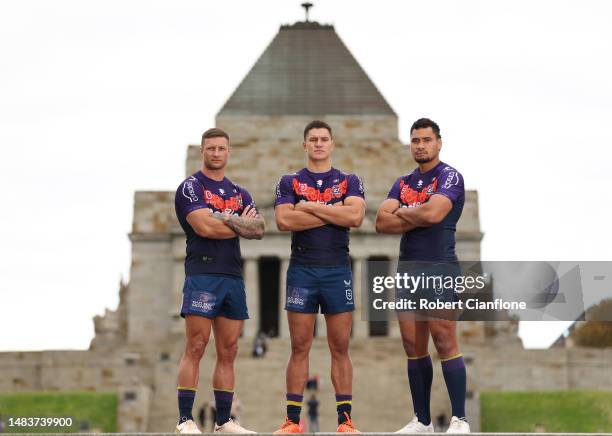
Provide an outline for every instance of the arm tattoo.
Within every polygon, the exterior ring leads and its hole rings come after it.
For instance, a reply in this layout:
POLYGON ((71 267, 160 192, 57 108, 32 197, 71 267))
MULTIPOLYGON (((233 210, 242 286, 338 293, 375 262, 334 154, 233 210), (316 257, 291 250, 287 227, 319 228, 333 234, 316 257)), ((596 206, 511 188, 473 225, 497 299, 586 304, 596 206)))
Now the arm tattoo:
POLYGON ((219 213, 214 213, 213 217, 222 221, 239 235, 246 239, 262 239, 265 231, 265 223, 263 217, 251 218, 246 218, 235 215, 226 215, 219 213))

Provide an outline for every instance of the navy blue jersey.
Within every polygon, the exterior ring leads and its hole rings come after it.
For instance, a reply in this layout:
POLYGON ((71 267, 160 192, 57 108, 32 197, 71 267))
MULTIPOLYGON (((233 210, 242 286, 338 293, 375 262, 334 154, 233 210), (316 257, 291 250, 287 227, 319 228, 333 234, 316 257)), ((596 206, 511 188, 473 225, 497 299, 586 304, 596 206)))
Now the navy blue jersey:
POLYGON ((428 201, 431 196, 435 194, 443 195, 450 199, 453 205, 451 210, 441 222, 428 227, 420 227, 405 233, 402 237, 400 245, 400 260, 413 261, 453 261, 457 260, 455 252, 455 239, 456 225, 461 215, 464 206, 465 196, 463 177, 455 168, 441 162, 430 170, 422 174, 418 167, 409 174, 401 177, 396 181, 388 194, 387 198, 398 200, 401 207, 416 207, 428 201))
POLYGON ((254 201, 246 190, 232 183, 228 178, 218 181, 208 178, 199 170, 180 184, 175 195, 175 209, 178 220, 186 235, 186 247, 185 274, 188 276, 200 274, 224 274, 242 277, 239 238, 223 239, 210 239, 198 235, 187 221, 187 215, 197 209, 208 208, 215 212, 224 212, 229 214, 240 215, 246 206, 251 205, 255 207, 254 201))
MULTIPOLYGON (((275 206, 283 204, 296 204, 301 201, 314 201, 330 206, 352 196, 364 198, 364 192, 363 185, 359 177, 353 174, 347 174, 334 168, 324 173, 314 173, 305 168, 295 173, 283 176, 277 184, 275 206)), ((349 228, 330 224, 303 231, 292 232, 292 250, 291 261, 292 265, 326 266, 349 265, 349 228)))

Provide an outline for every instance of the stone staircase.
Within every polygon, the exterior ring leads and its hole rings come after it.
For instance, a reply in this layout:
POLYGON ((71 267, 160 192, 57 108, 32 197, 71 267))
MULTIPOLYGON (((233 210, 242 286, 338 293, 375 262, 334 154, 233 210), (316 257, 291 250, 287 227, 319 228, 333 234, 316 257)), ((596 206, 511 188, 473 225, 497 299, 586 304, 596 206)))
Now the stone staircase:
MULTIPOLYGON (((413 416, 406 372, 406 362, 400 340, 395 338, 377 338, 373 339, 354 339, 351 344, 351 354, 354 369, 353 386, 353 418, 360 431, 373 432, 390 432, 401 428, 413 416)), ((236 393, 242 406, 240 421, 245 427, 261 432, 273 432, 285 418, 285 368, 290 352, 290 343, 288 339, 273 339, 268 341, 268 350, 264 358, 258 359, 251 358, 252 342, 245 339, 240 341, 236 369, 237 380, 236 393)), ((167 432, 172 430, 176 424, 177 413, 176 384, 176 368, 182 352, 182 340, 177 340, 170 359, 157 364, 154 372, 155 382, 147 432, 167 432)), ((333 432, 337 427, 334 391, 330 378, 330 357, 325 338, 315 338, 311 351, 310 375, 318 374, 320 378, 318 394, 321 432, 333 432)), ((215 355, 214 342, 210 342, 202 361, 199 387, 194 406, 194 417, 202 403, 212 401, 211 381, 215 355)), ((434 360, 434 384, 432 392, 432 414, 443 412, 449 417, 448 400, 439 362, 434 360)), ((306 412, 303 408, 302 417, 306 419, 306 412)))

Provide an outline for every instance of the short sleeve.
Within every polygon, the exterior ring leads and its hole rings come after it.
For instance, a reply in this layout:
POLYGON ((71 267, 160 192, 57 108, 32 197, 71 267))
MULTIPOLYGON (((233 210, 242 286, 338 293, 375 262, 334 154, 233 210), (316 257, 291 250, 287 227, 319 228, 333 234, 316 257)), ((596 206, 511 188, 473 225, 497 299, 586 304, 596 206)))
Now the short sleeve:
POLYGON ((242 197, 242 204, 244 209, 245 207, 250 206, 256 210, 257 210, 257 207, 254 200, 249 192, 245 189, 241 187, 239 187, 240 192, 242 197))
POLYGON ((360 177, 355 174, 350 174, 347 178, 347 188, 346 197, 355 196, 362 198, 365 198, 364 186, 362 181, 360 177))
POLYGON ((387 195, 387 199, 401 200, 400 199, 400 190, 401 182, 402 178, 400 176, 392 186, 388 194, 387 195))
POLYGON ((275 207, 282 204, 296 204, 297 200, 292 186, 291 177, 289 176, 283 176, 279 181, 276 186, 276 190, 275 207))
POLYGON ((190 177, 183 182, 176 191, 175 198, 175 205, 177 217, 180 218, 186 219, 187 215, 195 210, 208 207, 204 200, 204 191, 202 185, 194 177, 190 177))
POLYGON ((464 197, 464 181, 462 176, 457 170, 450 168, 441 172, 438 178, 438 182, 435 194, 440 194, 445 196, 451 200, 454 203, 464 197))

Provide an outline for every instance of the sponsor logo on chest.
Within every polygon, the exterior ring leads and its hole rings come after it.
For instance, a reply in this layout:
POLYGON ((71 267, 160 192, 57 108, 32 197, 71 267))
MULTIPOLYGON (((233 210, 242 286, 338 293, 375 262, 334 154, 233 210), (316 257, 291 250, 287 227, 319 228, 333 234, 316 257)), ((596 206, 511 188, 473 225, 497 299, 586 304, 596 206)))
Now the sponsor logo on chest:
POLYGON ((400 181, 400 202, 403 207, 415 207, 424 203, 436 192, 437 186, 437 178, 434 177, 429 184, 423 187, 424 183, 421 179, 415 184, 415 188, 411 187, 409 183, 407 183, 403 180, 400 181))
MULTIPOLYGON (((215 194, 208 190, 204 192, 205 202, 209 205, 216 211, 224 212, 229 214, 240 213, 243 207, 243 200, 241 194, 235 195, 227 198, 223 198, 222 196, 215 194)), ((223 195, 225 195, 225 191, 220 187, 219 192, 223 191, 223 195)))
POLYGON ((347 193, 347 180, 345 179, 323 190, 321 189, 323 185, 323 180, 318 180, 314 182, 316 186, 309 186, 308 183, 300 182, 297 178, 293 178, 293 188, 296 195, 299 196, 308 201, 313 201, 326 204, 334 199, 339 199, 347 193))

